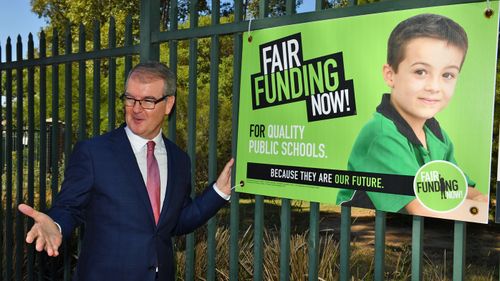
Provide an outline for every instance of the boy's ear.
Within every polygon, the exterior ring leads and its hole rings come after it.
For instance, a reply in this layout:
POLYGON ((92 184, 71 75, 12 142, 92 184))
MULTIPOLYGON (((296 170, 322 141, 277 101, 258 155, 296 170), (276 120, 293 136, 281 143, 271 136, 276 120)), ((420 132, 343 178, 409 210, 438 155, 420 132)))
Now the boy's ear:
POLYGON ((394 84, 394 71, 390 65, 384 63, 382 73, 383 71, 383 77, 387 85, 391 88, 393 88, 394 84))

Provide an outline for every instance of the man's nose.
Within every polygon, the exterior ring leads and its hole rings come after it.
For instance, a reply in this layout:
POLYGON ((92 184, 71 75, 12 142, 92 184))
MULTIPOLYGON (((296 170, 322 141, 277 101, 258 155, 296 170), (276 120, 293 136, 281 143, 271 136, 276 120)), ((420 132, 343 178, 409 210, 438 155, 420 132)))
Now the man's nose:
POLYGON ((135 100, 133 107, 132 106, 133 112, 137 113, 140 112, 142 112, 144 110, 141 105, 140 102, 140 101, 135 100))

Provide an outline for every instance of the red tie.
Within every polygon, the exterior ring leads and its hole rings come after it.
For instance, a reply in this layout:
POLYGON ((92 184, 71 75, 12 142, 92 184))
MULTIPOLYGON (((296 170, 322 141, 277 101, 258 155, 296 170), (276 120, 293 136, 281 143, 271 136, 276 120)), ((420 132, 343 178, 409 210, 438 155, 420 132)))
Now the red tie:
POLYGON ((160 177, 158 163, 154 155, 155 142, 150 140, 147 144, 147 181, 146 185, 153 212, 156 224, 158 223, 159 216, 160 212, 160 177))

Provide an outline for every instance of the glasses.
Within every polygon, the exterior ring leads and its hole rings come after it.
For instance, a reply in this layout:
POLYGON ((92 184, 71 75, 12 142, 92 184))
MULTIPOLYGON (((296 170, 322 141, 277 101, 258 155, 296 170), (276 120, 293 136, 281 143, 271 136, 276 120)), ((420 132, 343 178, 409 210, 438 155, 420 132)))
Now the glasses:
POLYGON ((151 110, 155 108, 155 105, 161 102, 170 96, 167 95, 162 97, 158 99, 148 98, 147 98, 140 100, 134 98, 125 94, 121 97, 124 102, 125 106, 130 107, 134 107, 136 102, 138 102, 140 106, 144 109, 146 109, 151 110))

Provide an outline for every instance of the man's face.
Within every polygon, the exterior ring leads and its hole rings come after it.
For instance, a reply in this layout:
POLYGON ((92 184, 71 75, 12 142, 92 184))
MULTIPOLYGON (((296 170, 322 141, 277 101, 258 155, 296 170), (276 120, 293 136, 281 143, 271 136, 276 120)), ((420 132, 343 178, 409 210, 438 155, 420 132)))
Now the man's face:
MULTIPOLYGON (((143 109, 139 102, 135 102, 135 106, 131 107, 125 106, 126 117, 125 117, 127 126, 135 134, 147 139, 152 139, 159 133, 165 116, 169 114, 174 104, 175 100, 175 96, 169 96, 168 98, 156 104, 154 109, 143 109)), ((126 92, 127 95, 138 100, 142 100, 147 98, 157 100, 163 97, 164 81, 160 79, 143 79, 136 74, 132 74, 127 83, 126 92)))
POLYGON ((392 88, 391 97, 391 102, 396 109, 411 126, 423 126, 426 120, 433 117, 447 105, 454 93, 456 83, 464 56, 464 52, 455 46, 449 44, 445 41, 432 38, 417 38, 410 41, 406 46, 404 59, 399 64, 397 73, 388 65, 384 65, 383 70, 384 78, 388 86, 392 88))

